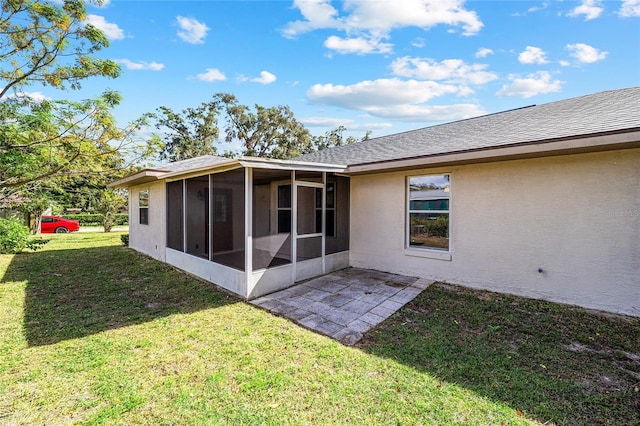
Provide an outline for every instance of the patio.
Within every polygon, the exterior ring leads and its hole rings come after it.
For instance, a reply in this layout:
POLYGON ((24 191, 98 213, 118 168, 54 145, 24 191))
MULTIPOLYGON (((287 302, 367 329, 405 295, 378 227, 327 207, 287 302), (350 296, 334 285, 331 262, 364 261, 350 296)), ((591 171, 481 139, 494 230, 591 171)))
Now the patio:
POLYGON ((250 301, 252 304, 289 319, 311 330, 333 338, 348 346, 357 343, 368 330, 386 319, 428 287, 432 283, 427 280, 372 270, 353 268, 347 268, 303 282, 294 286, 250 301))

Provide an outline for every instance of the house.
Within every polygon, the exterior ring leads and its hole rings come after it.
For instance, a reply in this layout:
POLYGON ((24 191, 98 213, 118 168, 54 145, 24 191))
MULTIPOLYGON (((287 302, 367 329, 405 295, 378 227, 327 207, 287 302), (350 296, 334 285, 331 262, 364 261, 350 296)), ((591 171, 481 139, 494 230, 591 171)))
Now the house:
POLYGON ((598 93, 415 130, 328 149, 287 161, 250 158, 201 157, 148 169, 115 182, 111 186, 129 188, 130 247, 212 282, 246 298, 254 298, 292 285, 297 281, 349 266, 380 270, 613 312, 640 316, 640 87, 598 93))

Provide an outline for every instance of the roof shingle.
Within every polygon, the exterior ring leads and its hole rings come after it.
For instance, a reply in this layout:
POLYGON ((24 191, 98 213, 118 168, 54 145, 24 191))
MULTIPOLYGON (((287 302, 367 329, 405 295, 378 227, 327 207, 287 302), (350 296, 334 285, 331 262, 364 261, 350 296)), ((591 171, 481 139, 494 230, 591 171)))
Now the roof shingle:
POLYGON ((198 169, 210 166, 214 166, 220 163, 229 162, 229 158, 210 155, 205 155, 197 157, 165 164, 153 167, 153 170, 164 171, 173 173, 198 169))
POLYGON ((301 156, 296 160, 334 164, 356 165, 467 151, 552 140, 631 130, 640 128, 640 87, 607 91, 545 104, 517 109, 381 137, 329 149, 301 156))

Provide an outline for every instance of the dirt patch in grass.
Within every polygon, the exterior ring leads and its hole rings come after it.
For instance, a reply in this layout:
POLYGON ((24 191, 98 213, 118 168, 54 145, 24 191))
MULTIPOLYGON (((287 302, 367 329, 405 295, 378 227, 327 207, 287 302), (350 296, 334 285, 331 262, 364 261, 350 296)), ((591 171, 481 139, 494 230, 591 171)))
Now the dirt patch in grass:
POLYGON ((427 371, 446 381, 457 383, 496 401, 503 401, 537 421, 561 424, 640 424, 640 319, 615 315, 573 307, 440 283, 436 283, 385 322, 365 335, 358 347, 370 353, 395 359, 421 371, 427 371))

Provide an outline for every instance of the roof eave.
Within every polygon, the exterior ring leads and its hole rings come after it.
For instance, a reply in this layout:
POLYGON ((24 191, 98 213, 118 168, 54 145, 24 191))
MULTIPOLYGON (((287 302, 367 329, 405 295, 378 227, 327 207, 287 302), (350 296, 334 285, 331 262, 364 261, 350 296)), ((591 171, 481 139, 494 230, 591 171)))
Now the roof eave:
POLYGON ((153 169, 146 169, 134 174, 117 180, 109 183, 107 186, 111 188, 125 188, 142 184, 158 180, 161 177, 167 173, 166 171, 153 169))
POLYGON ((561 155, 623 149, 640 148, 640 129, 633 129, 627 131, 596 135, 592 135, 554 140, 537 141, 489 148, 423 156, 400 159, 350 165, 345 171, 349 174, 361 174, 408 169, 419 167, 430 167, 468 164, 561 155))
POLYGON ((231 168, 237 167, 239 163, 237 159, 229 159, 228 161, 224 161, 219 163, 206 165, 199 167, 190 169, 167 173, 162 176, 162 179, 172 179, 178 177, 183 177, 186 175, 197 175, 207 171, 211 171, 219 169, 229 170, 231 168))
POLYGON ((331 164, 325 163, 290 160, 271 159, 256 157, 240 157, 239 160, 240 164, 245 167, 269 169, 294 170, 336 172, 343 172, 347 169, 347 165, 331 164))

